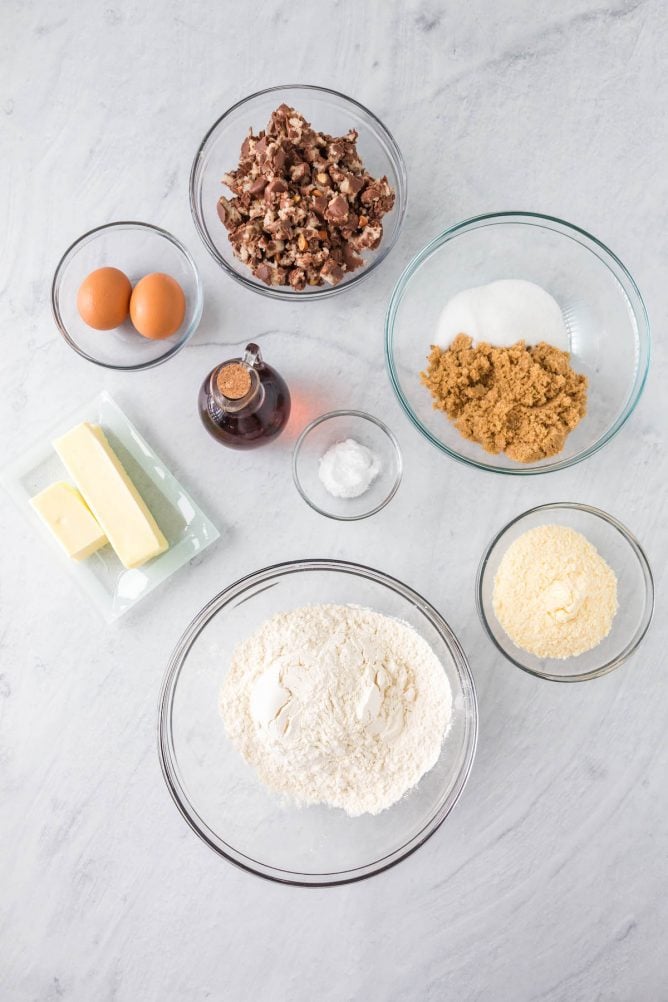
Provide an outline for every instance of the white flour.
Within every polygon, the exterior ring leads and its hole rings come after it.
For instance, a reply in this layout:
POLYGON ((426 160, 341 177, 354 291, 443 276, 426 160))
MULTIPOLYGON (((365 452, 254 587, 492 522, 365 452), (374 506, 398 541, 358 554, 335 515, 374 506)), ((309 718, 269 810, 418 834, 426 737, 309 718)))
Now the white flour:
POLYGON ((409 625, 364 608, 338 605, 316 605, 275 615, 236 648, 221 691, 220 709, 229 739, 267 787, 304 804, 322 803, 343 809, 351 816, 382 811, 401 798, 436 763, 451 716, 452 694, 444 669, 427 643, 409 625))

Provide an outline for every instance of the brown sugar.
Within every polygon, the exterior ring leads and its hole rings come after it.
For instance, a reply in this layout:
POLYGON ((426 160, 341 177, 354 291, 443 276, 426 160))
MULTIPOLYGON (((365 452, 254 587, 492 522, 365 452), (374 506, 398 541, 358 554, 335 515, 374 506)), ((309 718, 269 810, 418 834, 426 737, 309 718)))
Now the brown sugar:
POLYGON ((426 371, 419 376, 434 397, 434 408, 444 411, 464 437, 478 443, 488 452, 495 454, 503 452, 512 459, 526 464, 558 454, 563 449, 566 438, 585 415, 588 379, 571 368, 568 354, 544 342, 531 347, 520 341, 510 347, 499 348, 482 342, 473 347, 472 337, 460 333, 446 350, 432 345, 426 371))

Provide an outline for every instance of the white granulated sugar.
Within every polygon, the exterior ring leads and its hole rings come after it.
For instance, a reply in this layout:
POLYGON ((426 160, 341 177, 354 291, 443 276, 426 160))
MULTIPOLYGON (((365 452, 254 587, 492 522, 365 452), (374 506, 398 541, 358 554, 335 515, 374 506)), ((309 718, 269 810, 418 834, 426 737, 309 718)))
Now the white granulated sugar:
POLYGON ((325 804, 343 809, 348 815, 376 814, 395 803, 435 765, 451 718, 452 691, 443 667, 425 640, 410 625, 361 607, 338 605, 314 605, 275 615, 236 648, 221 690, 220 709, 226 731, 235 748, 256 771, 261 781, 270 789, 303 804, 325 804))
POLYGON ((497 347, 509 347, 521 340, 532 346, 542 340, 563 351, 569 351, 570 339, 559 304, 547 291, 534 283, 520 279, 501 279, 482 286, 463 290, 447 302, 439 318, 435 343, 446 349, 458 334, 465 333, 476 342, 485 342, 497 347))

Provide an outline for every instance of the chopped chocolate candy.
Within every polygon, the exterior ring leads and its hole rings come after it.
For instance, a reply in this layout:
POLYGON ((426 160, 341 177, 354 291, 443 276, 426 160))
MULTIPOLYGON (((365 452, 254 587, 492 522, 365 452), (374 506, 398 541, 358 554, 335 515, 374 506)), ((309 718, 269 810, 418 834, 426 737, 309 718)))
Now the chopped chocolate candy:
POLYGON ((377 180, 367 173, 356 149, 357 133, 354 129, 341 138, 315 132, 301 114, 283 104, 272 115, 266 130, 254 135, 251 129, 242 144, 239 167, 223 176, 223 183, 232 191, 234 198, 219 197, 218 214, 228 233, 235 255, 250 268, 255 277, 268 285, 286 285, 299 292, 307 286, 336 285, 347 275, 364 264, 360 251, 377 248, 383 235, 382 218, 394 206, 395 194, 385 176, 377 180))
POLYGON ((345 195, 339 194, 332 199, 328 204, 326 213, 325 214, 328 219, 336 221, 342 221, 348 216, 348 201, 345 195))

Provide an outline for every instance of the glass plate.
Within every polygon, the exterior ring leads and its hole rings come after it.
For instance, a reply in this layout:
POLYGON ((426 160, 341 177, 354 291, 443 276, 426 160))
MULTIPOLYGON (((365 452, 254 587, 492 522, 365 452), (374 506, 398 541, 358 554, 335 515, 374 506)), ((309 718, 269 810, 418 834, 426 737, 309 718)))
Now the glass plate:
POLYGON ((112 622, 133 607, 160 584, 219 537, 218 531, 135 428, 109 394, 105 391, 50 430, 49 435, 2 471, 0 481, 24 515, 61 557, 71 576, 107 621, 112 622), (29 499, 56 480, 71 481, 52 445, 53 439, 84 420, 100 425, 127 472, 151 511, 170 545, 168 550, 142 567, 129 570, 124 567, 108 544, 83 562, 75 562, 69 558, 28 503, 29 499))

